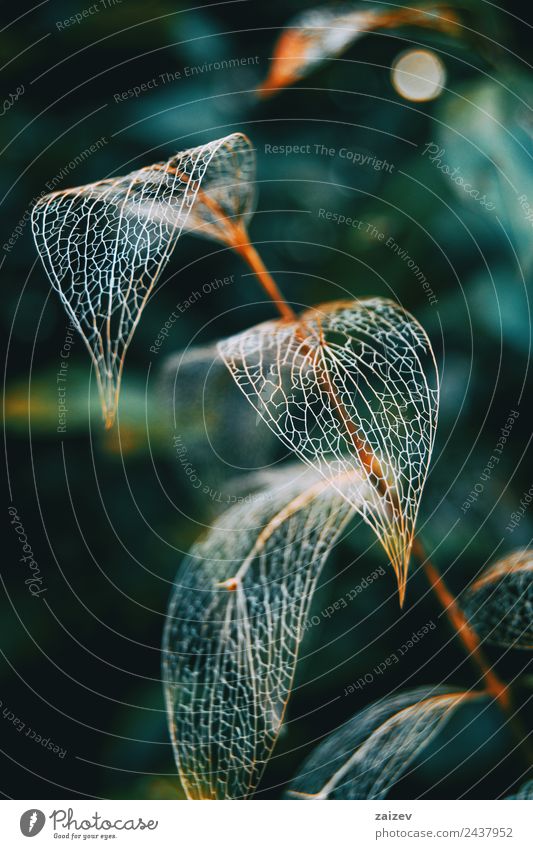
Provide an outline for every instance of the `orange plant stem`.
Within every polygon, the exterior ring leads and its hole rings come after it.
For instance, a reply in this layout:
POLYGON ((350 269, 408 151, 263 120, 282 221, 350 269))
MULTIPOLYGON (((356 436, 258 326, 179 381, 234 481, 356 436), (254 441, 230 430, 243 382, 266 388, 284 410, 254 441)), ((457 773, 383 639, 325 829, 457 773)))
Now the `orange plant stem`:
POLYGON ((533 764, 533 748, 529 739, 529 734, 523 725, 519 716, 513 712, 513 704, 510 686, 501 680, 490 666, 481 647, 479 637, 469 624, 454 595, 450 592, 437 568, 430 560, 420 540, 415 538, 412 551, 421 564, 432 589, 439 601, 454 631, 465 647, 470 658, 482 675, 487 693, 492 696, 506 716, 509 727, 518 744, 518 749, 522 754, 529 770, 533 764))
POLYGON ((432 590, 436 595, 454 630, 466 649, 470 658, 482 674, 486 689, 499 703, 506 712, 511 709, 511 699, 508 685, 501 681, 491 668, 483 653, 478 635, 470 626, 454 595, 450 592, 436 566, 430 561, 419 539, 415 538, 412 551, 415 556, 421 563, 432 590))
MULTIPOLYGON (((510 686, 501 680, 490 666, 483 652, 478 635, 470 626, 454 595, 450 592, 437 568, 430 560, 419 538, 414 538, 412 552, 420 562, 431 587, 439 601, 454 631, 466 649, 469 657, 481 673, 487 693, 491 695, 507 716, 509 725, 529 766, 533 763, 533 751, 529 742, 527 733, 522 726, 520 719, 512 714, 513 709, 510 686)), ((254 271, 267 293, 276 305, 282 317, 295 321, 297 316, 285 299, 254 247, 247 241, 232 245, 254 271)), ((389 507, 395 508, 395 498, 381 472, 378 459, 374 456, 369 459, 366 446, 355 444, 360 454, 364 467, 371 470, 377 478, 377 490, 388 499, 389 507)))
POLYGON ((258 278, 261 284, 278 309, 282 317, 291 320, 297 320, 296 314, 292 308, 287 302, 274 280, 271 276, 254 246, 247 241, 234 245, 234 249, 247 263, 258 278))

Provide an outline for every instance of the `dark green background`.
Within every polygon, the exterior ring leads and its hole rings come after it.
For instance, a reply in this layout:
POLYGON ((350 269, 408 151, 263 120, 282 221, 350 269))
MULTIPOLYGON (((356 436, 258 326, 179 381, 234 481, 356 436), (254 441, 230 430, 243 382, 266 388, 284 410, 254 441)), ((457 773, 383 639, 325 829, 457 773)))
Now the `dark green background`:
MULTIPOLYGON (((46 2, 0 34, 5 96, 24 84, 25 94, 1 118, 1 246, 50 179, 102 135, 108 142, 63 179, 61 187, 89 182, 170 156, 175 151, 240 129, 250 135, 258 153, 258 209, 250 233, 289 300, 305 305, 345 296, 390 295, 414 312, 431 336, 442 373, 443 395, 436 451, 422 506, 420 532, 457 594, 488 561, 531 541, 533 512, 531 508, 512 535, 505 528, 531 483, 530 325, 529 302, 533 235, 516 198, 523 192, 533 201, 530 25, 514 17, 527 14, 519 3, 506 3, 507 15, 481 0, 457 4, 471 33, 460 42, 413 28, 369 36, 295 87, 261 104, 252 89, 265 76, 277 32, 292 14, 306 6, 294 0, 213 4, 187 12, 181 3, 124 1, 60 32, 55 23, 85 8, 83 3, 46 2), (447 89, 437 101, 420 105, 403 101, 390 86, 390 66, 399 52, 415 42, 439 51, 447 70, 447 89), (367 221, 395 238, 425 273, 439 302, 432 306, 407 265, 365 234, 318 219, 322 207, 367 221), (353 166, 337 157, 266 155, 264 145, 308 143, 368 152, 395 165, 392 173, 353 166), (201 73, 118 103, 113 95, 165 73, 226 58, 257 56, 260 61, 238 70, 201 73), (421 154, 429 141, 446 148, 446 160, 495 201, 492 215, 470 201, 421 154), (464 514, 460 508, 479 478, 511 410, 520 412, 500 462, 476 504, 464 514), (476 106, 490 103, 490 117, 476 106)), ((104 434, 95 403, 87 416, 88 356, 77 340, 69 366, 67 434, 58 434, 55 375, 66 330, 65 314, 38 261, 28 223, 11 251, 2 250, 2 338, 8 343, 6 445, 10 485, 5 501, 16 505, 47 584, 48 607, 25 590, 13 528, 7 527, 1 697, 4 706, 69 752, 62 761, 2 721, 3 793, 16 799, 85 796, 174 798, 181 793, 167 736, 160 681, 160 641, 171 583, 181 557, 213 514, 213 505, 195 498, 175 460, 164 395, 155 389, 164 358, 192 343, 203 344, 275 314, 239 260, 223 247, 183 235, 139 327, 128 355, 118 433, 104 434), (234 284, 198 301, 181 317, 157 357, 148 348, 176 304, 207 281, 233 274, 234 284)), ((348 608, 309 632, 288 723, 264 782, 269 787, 290 779, 314 739, 371 701, 398 688, 443 682, 471 688, 477 679, 413 563, 404 611, 399 611, 391 569, 348 608), (431 620, 438 627, 402 660, 361 692, 323 707, 431 620)), ((487 711, 433 757, 395 788, 395 796, 490 797, 505 794, 519 779, 523 768, 494 711, 487 711)), ((325 585, 314 600, 317 614, 386 560, 367 533, 359 529, 330 559, 325 585)), ((515 677, 526 664, 525 653, 488 651, 503 678, 515 677)), ((516 690, 527 722, 532 678, 525 675, 516 690)))

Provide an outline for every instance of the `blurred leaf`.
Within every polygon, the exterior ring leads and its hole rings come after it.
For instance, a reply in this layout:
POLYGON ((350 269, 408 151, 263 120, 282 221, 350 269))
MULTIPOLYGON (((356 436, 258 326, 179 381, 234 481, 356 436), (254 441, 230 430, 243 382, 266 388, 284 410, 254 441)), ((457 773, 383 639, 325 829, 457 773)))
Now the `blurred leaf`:
MULTIPOLYGON (((5 423, 9 431, 26 436, 30 428, 33 436, 57 436, 61 438, 75 437, 90 430, 92 420, 100 418, 100 405, 97 393, 90 386, 90 371, 71 364, 64 382, 58 383, 56 370, 47 370, 33 375, 29 384, 25 381, 17 381, 8 385, 5 396, 5 423), (58 387, 64 388, 64 395, 58 396, 58 387)), ((116 429, 99 433, 100 441, 106 451, 124 454, 147 450, 147 410, 152 407, 147 398, 145 384, 134 377, 126 381, 120 403, 120 418, 116 429)), ((168 430, 159 416, 153 415, 149 430, 151 448, 157 452, 162 448, 168 449, 168 430)))
POLYGON ((234 392, 233 380, 215 345, 192 347, 169 356, 163 363, 159 378, 160 407, 168 411, 168 418, 173 441, 173 454, 178 456, 178 464, 184 468, 188 463, 198 469, 202 478, 228 483, 228 476, 257 470, 273 461, 278 441, 243 396, 234 392))
POLYGON ((517 793, 506 797, 506 799, 511 800, 533 800, 533 780, 529 780, 522 784, 517 793))
POLYGON ((358 713, 324 740, 304 763, 288 791, 290 797, 322 799, 383 799, 460 705, 467 700, 488 698, 482 694, 465 692, 451 693, 437 687, 426 687, 382 699, 358 713))
POLYGON ((239 245, 246 237, 246 227, 253 214, 255 199, 255 177, 256 165, 255 152, 250 140, 243 134, 235 133, 225 139, 210 162, 204 178, 184 227, 195 234, 232 246, 239 245))
POLYGON ((355 3, 334 7, 321 7, 305 11, 296 17, 285 27, 274 48, 274 56, 267 78, 257 91, 263 96, 270 96, 279 89, 290 85, 306 76, 331 58, 340 55, 354 42, 370 32, 382 29, 391 29, 407 25, 425 27, 457 35, 459 31, 457 15, 444 4, 435 3, 423 8, 394 9, 389 5, 370 7, 355 3))
POLYGON ((315 472, 303 466, 290 466, 277 472, 276 485, 253 496, 249 502, 228 510, 203 540, 195 545, 177 574, 168 613, 163 643, 163 671, 169 726, 181 780, 190 798, 230 799, 248 797, 257 786, 281 728, 291 688, 304 623, 323 562, 354 511, 341 493, 345 487, 358 487, 361 501, 367 494, 367 485, 354 473, 337 482, 336 490, 315 472))
POLYGON ((303 460, 327 478, 356 469, 368 481, 372 495, 361 505, 358 485, 352 498, 349 487, 345 496, 376 533, 391 560, 398 581, 400 600, 403 604, 407 571, 417 513, 433 447, 438 407, 438 377, 430 342, 423 329, 410 314, 389 300, 371 299, 354 302, 334 302, 306 311, 295 321, 280 320, 267 322, 219 343, 219 348, 239 388, 280 439, 303 460))
POLYGON ((529 270, 533 254, 533 128, 531 117, 531 100, 529 81, 514 75, 500 80, 477 80, 460 89, 457 96, 443 99, 439 117, 439 144, 433 142, 425 154, 443 174, 458 197, 476 213, 490 216, 497 227, 497 217, 502 221, 506 233, 515 246, 520 260, 529 270))
POLYGON ((532 332, 531 311, 527 281, 521 280, 513 270, 511 261, 490 268, 490 275, 485 268, 467 283, 468 299, 472 314, 472 318, 482 333, 488 331, 499 346, 503 343, 528 356, 532 346, 532 332))
POLYGON ((473 627, 482 639, 499 646, 526 649, 533 649, 533 550, 517 551, 505 557, 484 571, 465 593, 463 603, 463 608, 473 627))

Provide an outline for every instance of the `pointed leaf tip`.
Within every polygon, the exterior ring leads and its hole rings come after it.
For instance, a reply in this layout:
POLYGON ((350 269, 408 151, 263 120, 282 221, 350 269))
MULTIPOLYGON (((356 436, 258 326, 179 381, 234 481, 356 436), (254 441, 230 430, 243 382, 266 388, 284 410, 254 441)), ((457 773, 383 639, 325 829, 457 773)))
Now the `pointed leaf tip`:
POLYGON ((52 286, 58 293, 69 317, 85 342, 95 368, 105 427, 112 428, 117 408, 125 355, 146 304, 184 228, 223 241, 234 237, 234 231, 243 227, 253 210, 254 152, 250 142, 243 134, 235 133, 207 144, 180 152, 165 162, 153 164, 125 175, 49 194, 39 199, 32 211, 32 227, 37 248, 52 286))
POLYGON ((373 496, 361 505, 357 488, 344 494, 375 532, 387 552, 397 577, 401 605, 405 597, 405 585, 416 519, 433 447, 437 418, 439 390, 436 365, 430 342, 420 325, 409 313, 389 300, 376 299, 326 304, 303 313, 296 321, 269 321, 219 343, 219 350, 237 384, 268 426, 297 456, 329 479, 357 469, 369 485, 373 496))
MULTIPOLYGON (((416 319, 392 301, 376 299, 326 304, 303 313, 296 321, 269 321, 219 343, 219 349, 238 386, 270 428, 297 456, 327 478, 357 470, 369 484, 372 496, 361 505, 357 488, 353 490, 353 505, 375 532, 389 556, 398 581, 400 604, 404 602, 408 563, 413 541, 415 523, 435 438, 439 392, 437 368, 429 340, 416 319)), ((344 496, 352 501, 349 487, 344 496)))

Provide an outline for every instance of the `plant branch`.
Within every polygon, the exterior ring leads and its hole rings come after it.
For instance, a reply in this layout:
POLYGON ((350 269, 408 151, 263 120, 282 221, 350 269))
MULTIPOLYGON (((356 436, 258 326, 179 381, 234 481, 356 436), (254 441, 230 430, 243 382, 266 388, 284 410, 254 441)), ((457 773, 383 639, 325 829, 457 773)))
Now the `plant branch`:
POLYGON ((470 658, 482 674, 486 689, 507 713, 511 707, 511 698, 508 685, 501 681, 491 668, 483 652, 478 635, 470 626, 455 597, 447 587, 439 571, 429 558, 419 538, 414 538, 412 552, 422 565, 424 572, 433 591, 437 597, 451 625, 464 646, 470 658))
POLYGON ((463 644, 470 659, 481 673, 487 693, 492 696, 506 716, 511 730, 529 767, 533 764, 533 749, 529 740, 529 736, 520 719, 515 713, 510 685, 502 681, 491 667, 482 649, 479 637, 469 624, 455 597, 448 588, 438 569, 428 556, 420 539, 415 537, 411 551, 421 564, 432 590, 438 599, 454 631, 463 644))
MULTIPOLYGON (((420 539, 415 536, 412 547, 412 553, 420 562, 431 587, 439 601, 453 629, 465 648, 469 657, 481 674, 487 694, 491 695, 507 717, 509 725, 529 766, 533 763, 533 751, 528 740, 528 735, 519 718, 513 714, 513 706, 510 685, 502 681, 491 667, 482 649, 479 637, 469 624, 455 597, 447 587, 439 571, 429 558, 420 539)), ((349 419, 338 399, 334 388, 326 373, 324 378, 327 391, 333 399, 342 423, 346 426, 367 473, 374 479, 376 488, 388 503, 388 509, 394 511, 399 509, 396 494, 384 476, 378 459, 368 446, 363 443, 351 429, 349 419)), ((253 246, 248 241, 233 245, 236 250, 248 263, 284 318, 296 319, 296 315, 285 299, 253 246)))
POLYGON ((268 271, 257 251, 249 241, 243 241, 233 245, 236 252, 244 259, 255 274, 266 292, 275 304, 282 317, 291 320, 297 320, 297 315, 282 294, 276 283, 268 271))

